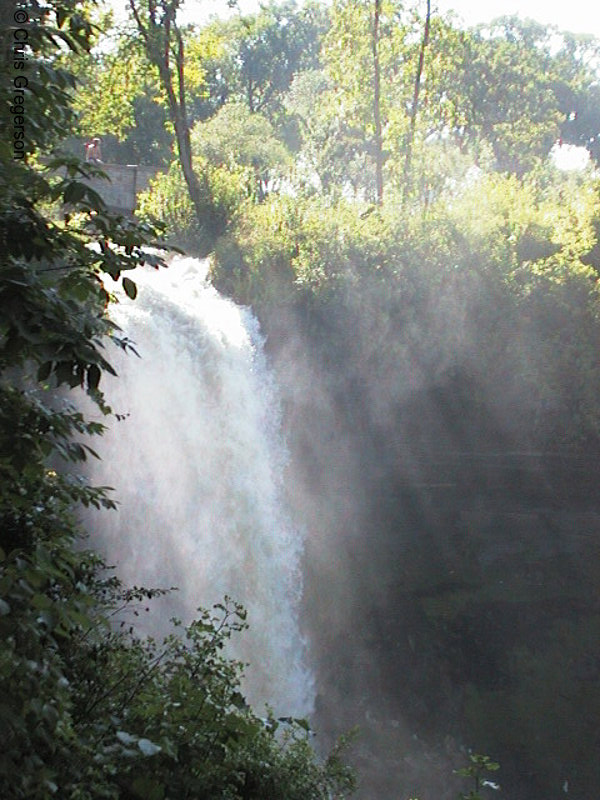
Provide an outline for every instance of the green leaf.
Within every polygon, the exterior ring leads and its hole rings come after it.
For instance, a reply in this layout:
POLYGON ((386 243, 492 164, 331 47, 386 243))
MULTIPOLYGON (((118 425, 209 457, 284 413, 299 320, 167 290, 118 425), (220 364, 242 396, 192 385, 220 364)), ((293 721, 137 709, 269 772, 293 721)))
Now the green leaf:
POLYGON ((147 776, 139 777, 134 780, 131 787, 133 794, 142 800, 163 800, 165 793, 165 786, 154 779, 147 776))
POLYGON ((33 608, 37 610, 46 610, 52 606, 52 601, 48 596, 44 594, 38 593, 33 596, 30 601, 33 608))
POLYGON ((96 390, 99 384, 101 376, 101 372, 99 368, 96 364, 92 364, 88 369, 87 374, 87 378, 88 388, 92 390, 96 390))
POLYGON ((127 277, 123 277, 123 288, 125 292, 130 299, 135 299, 137 295, 137 286, 132 280, 127 277))
POLYGON ((82 183, 74 181, 69 183, 66 187, 63 196, 65 204, 76 203, 82 200, 86 193, 87 187, 82 183))
POLYGON ((52 361, 47 361, 40 366, 38 370, 38 381, 42 382, 46 380, 49 376, 52 370, 52 365, 53 367, 52 361))

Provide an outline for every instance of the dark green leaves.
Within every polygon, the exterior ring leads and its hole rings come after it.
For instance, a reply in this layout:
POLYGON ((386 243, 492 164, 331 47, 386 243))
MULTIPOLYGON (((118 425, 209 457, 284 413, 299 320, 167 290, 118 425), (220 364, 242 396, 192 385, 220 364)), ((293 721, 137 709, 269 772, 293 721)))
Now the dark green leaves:
POLYGON ((487 755, 474 754, 470 754, 469 757, 470 762, 469 766, 455 770, 456 774, 471 780, 473 785, 472 789, 468 794, 460 793, 460 800, 483 800, 481 790, 487 787, 497 790, 501 787, 497 784, 484 778, 486 772, 494 772, 500 769, 500 765, 496 762, 492 761, 487 755))
POLYGON ((127 277, 123 277, 122 284, 123 282, 123 288, 125 292, 130 299, 135 299, 137 295, 137 286, 132 280, 127 277))
POLYGON ((95 364, 91 364, 88 370, 87 376, 88 388, 95 391, 98 387, 100 381, 101 373, 100 368, 95 364))

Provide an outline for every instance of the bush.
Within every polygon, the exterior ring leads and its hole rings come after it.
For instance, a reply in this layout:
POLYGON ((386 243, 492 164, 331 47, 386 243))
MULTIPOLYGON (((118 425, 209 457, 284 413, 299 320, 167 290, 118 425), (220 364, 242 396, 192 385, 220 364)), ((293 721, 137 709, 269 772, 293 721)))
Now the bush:
MULTIPOLYGON (((88 49, 91 28, 75 3, 57 0, 41 8, 35 2, 21 4, 20 15, 29 14, 28 43, 29 97, 26 151, 49 157, 48 168, 38 169, 25 159, 15 160, 5 143, 0 148, 0 300, 4 311, 0 326, 0 724, 0 782, 3 800, 89 800, 185 798, 328 798, 332 790, 346 792, 353 780, 336 753, 322 765, 310 745, 305 721, 260 720, 249 708, 239 691, 240 666, 222 656, 223 645, 231 632, 243 628, 243 610, 226 603, 216 617, 204 611, 185 631, 177 624, 174 634, 161 644, 136 638, 131 630, 118 624, 124 613, 160 592, 123 588, 94 553, 84 549, 76 511, 82 506, 114 507, 106 487, 89 487, 81 475, 81 463, 94 454, 89 436, 102 434, 103 424, 88 420, 69 403, 70 390, 85 390, 101 414, 110 414, 101 392, 104 372, 115 374, 105 350, 109 343, 130 350, 126 336, 115 328, 105 313, 110 297, 103 284, 105 273, 122 282, 128 297, 135 298, 136 286, 126 273, 142 264, 163 265, 147 248, 160 246, 151 227, 108 213, 100 197, 85 183, 98 169, 52 152, 70 115, 71 75, 51 66, 61 43, 79 52, 88 49), (47 210, 57 205, 72 209, 61 221, 49 218, 47 210)), ((227 206, 228 189, 215 178, 207 205, 213 214, 227 206)), ((11 64, 3 62, 0 71, 8 86, 11 64)))
POLYGON ((225 233, 247 193, 246 177, 242 168, 235 171, 209 165, 207 161, 196 158, 195 163, 201 186, 204 212, 201 221, 197 217, 187 189, 179 162, 172 163, 167 172, 158 174, 151 182, 149 188, 138 196, 138 217, 143 220, 159 222, 168 232, 170 242, 182 246, 203 257, 212 251, 218 238, 225 233))

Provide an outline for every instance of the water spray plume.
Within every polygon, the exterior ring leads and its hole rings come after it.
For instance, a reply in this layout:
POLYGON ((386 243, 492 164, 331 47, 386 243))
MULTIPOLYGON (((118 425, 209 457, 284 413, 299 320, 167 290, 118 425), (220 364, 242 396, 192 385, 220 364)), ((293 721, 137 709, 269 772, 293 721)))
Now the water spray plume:
POLYGON ((153 626, 152 632, 164 633, 167 617, 174 615, 190 620, 198 606, 209 606, 227 595, 246 606, 250 630, 235 643, 233 655, 249 663, 245 688, 253 705, 267 702, 283 714, 306 715, 312 711, 314 682, 305 662, 305 646, 298 617, 302 589, 301 562, 303 544, 301 530, 290 521, 283 500, 287 453, 281 436, 278 392, 263 352, 263 341, 256 318, 247 310, 222 297, 206 280, 207 263, 190 258, 175 258, 168 270, 134 275, 140 293, 134 302, 123 296, 112 312, 115 321, 134 342, 141 358, 123 355, 115 365, 120 377, 107 383, 105 390, 112 408, 126 418, 113 424, 100 446, 102 461, 95 465, 92 479, 99 484, 111 482, 110 475, 119 474, 116 496, 120 511, 102 515, 95 525, 99 545, 127 583, 179 588, 170 598, 169 612, 159 605, 145 624, 153 626))

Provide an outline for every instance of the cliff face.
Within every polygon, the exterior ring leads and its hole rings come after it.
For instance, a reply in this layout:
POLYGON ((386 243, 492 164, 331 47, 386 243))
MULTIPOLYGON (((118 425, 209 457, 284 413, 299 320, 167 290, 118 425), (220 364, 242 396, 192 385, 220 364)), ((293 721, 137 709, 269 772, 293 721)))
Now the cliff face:
MULTIPOLYGON (((352 549, 354 597, 348 597, 350 639, 337 641, 354 696, 365 705, 358 722, 365 730, 390 728, 386 742, 375 736, 372 750, 387 752, 400 726, 406 730, 393 749, 385 775, 395 775, 399 784, 377 784, 378 791, 407 790, 420 795, 430 788, 431 772, 444 771, 440 765, 422 774, 423 764, 441 758, 448 775, 461 761, 460 746, 491 754, 503 764, 502 783, 513 798, 551 797, 565 781, 582 796, 592 795, 600 780, 600 771, 594 754, 599 742, 593 720, 600 709, 600 605, 597 589, 600 579, 600 505, 597 461, 497 454, 422 462, 419 480, 400 469, 394 474, 382 475, 364 518, 364 537, 352 549), (406 766, 407 756, 419 766, 406 766)), ((338 680, 329 657, 324 665, 329 684, 323 694, 327 696, 338 680)), ((438 796, 456 797, 455 790, 437 786, 438 796)))
POLYGON ((403 397, 390 412, 385 430, 373 420, 369 386, 352 380, 339 361, 318 358, 315 348, 298 346, 272 328, 269 343, 286 399, 286 424, 292 456, 293 494, 297 515, 309 529, 305 566, 305 619, 318 679, 317 730, 332 733, 356 724, 362 729, 355 757, 363 777, 360 798, 407 796, 453 798, 466 787, 451 772, 464 763, 466 749, 488 753, 502 764, 498 779, 512 800, 542 800, 561 795, 564 784, 577 796, 593 796, 600 782, 599 736, 593 721, 600 710, 600 464, 594 441, 575 449, 534 448, 524 415, 509 429, 456 379, 403 397))

